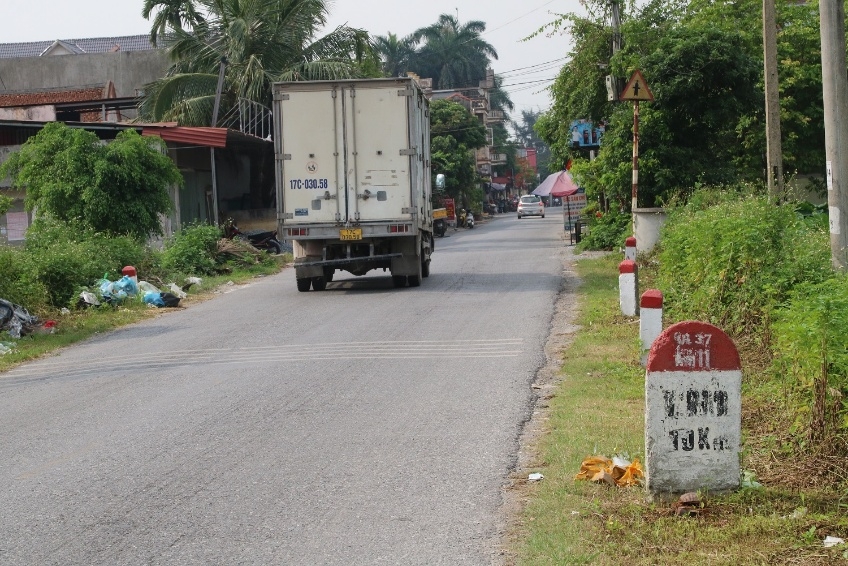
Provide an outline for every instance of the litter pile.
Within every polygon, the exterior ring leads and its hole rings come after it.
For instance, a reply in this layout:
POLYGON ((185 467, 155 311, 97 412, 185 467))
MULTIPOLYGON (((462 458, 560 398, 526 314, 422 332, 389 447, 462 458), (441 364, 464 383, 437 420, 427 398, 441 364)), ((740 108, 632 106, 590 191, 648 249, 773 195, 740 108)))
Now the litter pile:
MULTIPOLYGON (((55 325, 55 321, 48 321, 43 323, 39 318, 31 314, 23 307, 0 298, 0 331, 7 331, 12 338, 20 338, 25 335, 38 332, 50 332, 55 325)), ((1 353, 7 353, 11 349, 7 349, 1 353)))
POLYGON ((106 276, 98 282, 96 293, 89 290, 83 290, 78 297, 77 307, 101 306, 102 302, 112 305, 119 304, 129 298, 140 298, 144 303, 154 307, 179 307, 180 300, 186 298, 186 291, 193 285, 202 283, 202 279, 195 277, 186 278, 186 283, 181 287, 175 283, 170 283, 167 291, 163 291, 153 284, 143 280, 137 281, 135 277, 126 274, 116 281, 109 280, 106 276))
POLYGON ((586 480, 598 483, 605 483, 611 486, 628 487, 638 485, 644 477, 643 469, 639 461, 635 459, 631 462, 617 456, 612 459, 601 456, 592 456, 584 459, 581 465, 580 472, 575 476, 575 480, 586 480))
MULTIPOLYGON (((123 276, 116 280, 111 280, 105 275, 92 289, 84 289, 79 293, 76 304, 78 308, 98 307, 104 304, 117 305, 129 299, 137 299, 152 307, 177 307, 182 299, 186 298, 186 292, 192 285, 202 285, 202 279, 195 277, 188 277, 182 286, 172 283, 165 285, 168 290, 164 291, 146 281, 139 281, 134 267, 128 266, 123 269, 123 276)), ((29 334, 52 333, 56 332, 56 322, 51 320, 43 321, 31 314, 22 306, 0 298, 0 332, 6 331, 13 338, 18 339, 29 334)), ((14 343, 0 343, 0 355, 12 352, 15 348, 14 343)), ((62 314, 69 314, 69 310, 63 307, 62 314)))

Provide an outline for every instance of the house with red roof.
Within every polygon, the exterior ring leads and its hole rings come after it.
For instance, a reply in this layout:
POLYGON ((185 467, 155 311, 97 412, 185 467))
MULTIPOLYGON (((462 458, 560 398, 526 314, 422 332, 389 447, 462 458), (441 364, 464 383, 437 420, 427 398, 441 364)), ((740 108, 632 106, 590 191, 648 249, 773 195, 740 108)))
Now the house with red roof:
MULTIPOLYGON (((221 222, 232 216, 242 228, 276 228, 275 199, 270 113, 252 108, 249 129, 237 125, 214 128, 180 127, 176 124, 141 124, 137 122, 137 106, 145 85, 165 75, 169 65, 166 51, 152 46, 147 35, 72 39, 0 44, 0 163, 49 122, 58 121, 94 132, 106 143, 124 129, 134 129, 143 135, 156 135, 166 141, 171 156, 183 174, 185 185, 182 190, 173 189, 174 213, 164 223, 166 234, 188 222, 221 222)), ((21 242, 33 217, 24 209, 24 193, 9 191, 9 179, 0 179, 0 188, 16 201, 8 214, 0 217, 0 242, 21 242)), ((233 116, 231 122, 238 125, 239 117, 233 116)))

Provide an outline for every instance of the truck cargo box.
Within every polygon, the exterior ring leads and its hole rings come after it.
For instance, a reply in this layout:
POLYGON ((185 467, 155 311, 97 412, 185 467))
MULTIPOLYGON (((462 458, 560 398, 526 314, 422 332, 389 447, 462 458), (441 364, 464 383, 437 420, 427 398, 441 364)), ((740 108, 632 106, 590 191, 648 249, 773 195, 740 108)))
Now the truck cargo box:
POLYGON ((319 277, 317 267, 344 269, 358 275, 375 268, 391 269, 393 276, 416 276, 414 262, 429 264, 432 247, 432 216, 429 137, 429 104, 417 83, 411 78, 325 81, 283 82, 273 84, 275 163, 279 232, 286 239, 295 243, 295 263, 299 279, 319 277))

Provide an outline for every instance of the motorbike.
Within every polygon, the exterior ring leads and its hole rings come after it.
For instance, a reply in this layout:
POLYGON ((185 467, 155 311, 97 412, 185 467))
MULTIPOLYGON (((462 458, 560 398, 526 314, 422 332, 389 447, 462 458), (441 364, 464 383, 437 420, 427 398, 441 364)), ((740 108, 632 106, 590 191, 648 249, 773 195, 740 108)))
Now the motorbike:
POLYGON ((272 230, 266 231, 262 230, 258 230, 246 232, 241 231, 232 219, 229 219, 225 225, 224 230, 224 236, 228 239, 233 239, 237 237, 247 240, 250 244, 258 249, 264 250, 272 254, 280 254, 282 251, 282 245, 277 238, 277 230, 272 230))
POLYGON ((474 229, 474 217, 472 211, 468 210, 466 214, 465 219, 465 226, 470 229, 474 229))
POLYGON ((433 227, 434 235, 438 237, 444 237, 447 230, 447 223, 445 219, 439 218, 434 221, 433 227))

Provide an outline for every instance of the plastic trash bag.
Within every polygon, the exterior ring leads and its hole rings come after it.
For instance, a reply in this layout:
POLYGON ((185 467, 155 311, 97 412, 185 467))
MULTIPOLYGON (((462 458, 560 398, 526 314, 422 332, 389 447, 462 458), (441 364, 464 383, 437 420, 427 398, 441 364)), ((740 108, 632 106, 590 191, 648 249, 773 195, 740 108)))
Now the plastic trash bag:
POLYGON ((81 307, 100 306, 101 304, 96 295, 89 291, 85 290, 80 293, 77 303, 77 307, 81 307))
POLYGON ((128 276, 124 276, 117 281, 113 282, 105 278, 99 281, 98 284, 101 297, 108 303, 119 303, 128 297, 136 296, 139 290, 137 284, 128 276))
POLYGON ((149 292, 159 293, 160 289, 150 283, 143 280, 138 282, 139 293, 143 295, 149 292))
POLYGON ((40 322, 38 318, 32 315, 23 307, 0 298, 0 330, 6 330, 14 338, 19 338, 23 335, 31 333, 34 328, 38 326, 40 322))
POLYGON ((180 303, 181 298, 171 293, 164 292, 161 293, 161 297, 166 307, 175 307, 179 306, 179 301, 180 303))
POLYGON ((587 480, 599 483, 603 482, 612 485, 616 485, 620 487, 627 487, 639 484, 645 478, 639 459, 634 459, 632 463, 620 457, 616 457, 612 460, 603 456, 592 456, 584 459, 581 465, 580 472, 575 476, 575 480, 587 480))
POLYGON ((170 293, 180 298, 181 299, 186 298, 187 294, 175 283, 169 283, 169 289, 170 293))
POLYGON ((158 307, 174 307, 179 306, 180 298, 170 293, 164 292, 165 293, 155 292, 146 292, 143 297, 143 302, 158 307))
POLYGON ((138 294, 139 290, 137 283, 130 277, 125 275, 113 284, 113 289, 117 289, 118 291, 126 294, 126 296, 132 297, 138 294))
POLYGON ((157 291, 147 291, 143 296, 143 303, 151 305, 158 307, 163 307, 165 306, 164 302, 161 297, 161 293, 157 291))

